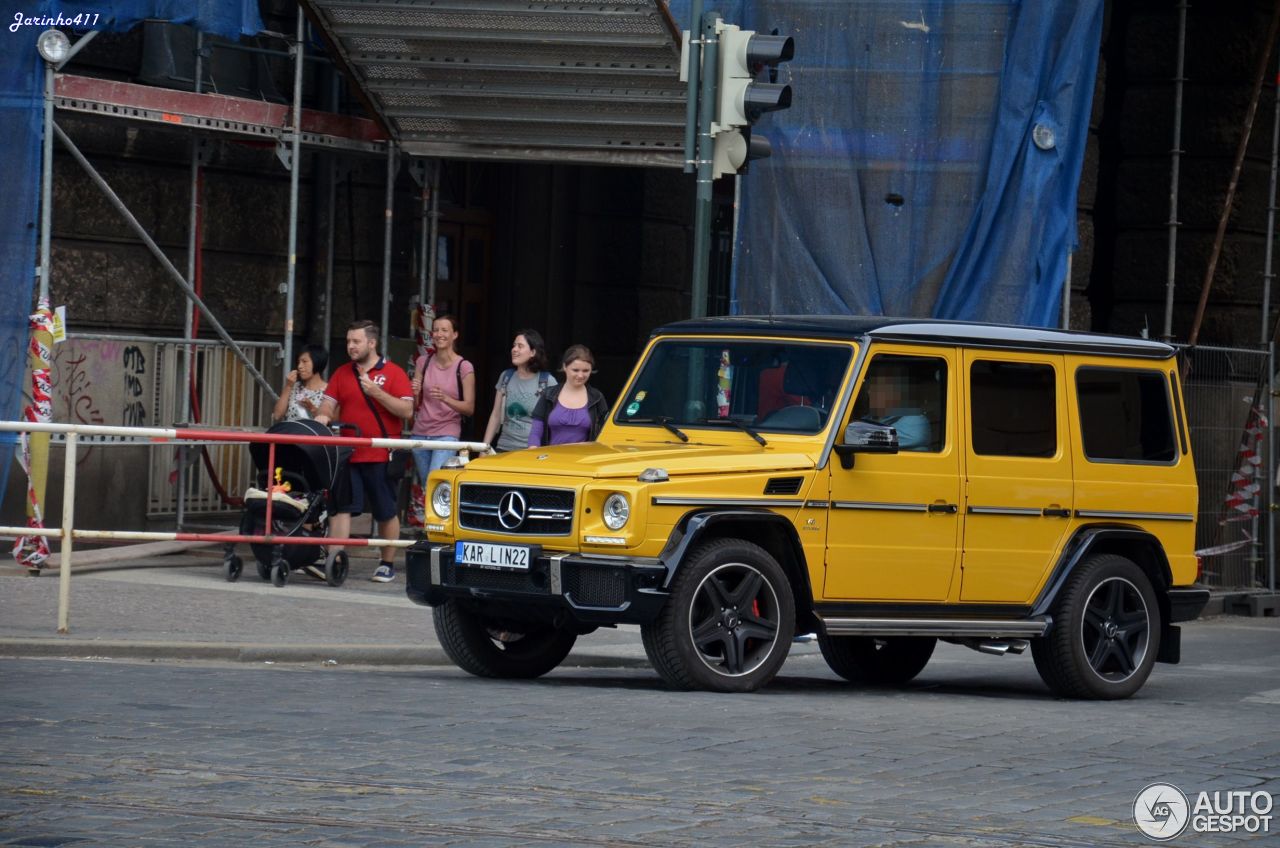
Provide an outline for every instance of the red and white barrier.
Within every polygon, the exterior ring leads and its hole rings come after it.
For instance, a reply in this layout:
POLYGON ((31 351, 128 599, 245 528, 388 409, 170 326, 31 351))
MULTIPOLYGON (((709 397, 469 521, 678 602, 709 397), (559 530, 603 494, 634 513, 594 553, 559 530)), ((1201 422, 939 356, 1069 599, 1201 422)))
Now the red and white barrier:
MULTIPOLYGON (((61 539, 58 633, 68 634, 70 579, 74 539, 117 541, 193 541, 198 542, 389 547, 410 547, 415 540, 262 535, 231 535, 227 534, 74 529, 74 505, 76 485, 76 456, 79 436, 119 436, 152 443, 199 441, 270 444, 268 466, 274 468, 274 444, 313 444, 357 447, 467 450, 474 453, 486 453, 491 449, 482 443, 429 440, 340 436, 313 436, 189 428, 157 428, 0 421, 0 432, 28 432, 60 433, 65 435, 64 480, 62 522, 61 528, 0 527, 0 535, 56 537, 61 539)), ((268 498, 265 525, 270 528, 270 507, 272 499, 268 498)))

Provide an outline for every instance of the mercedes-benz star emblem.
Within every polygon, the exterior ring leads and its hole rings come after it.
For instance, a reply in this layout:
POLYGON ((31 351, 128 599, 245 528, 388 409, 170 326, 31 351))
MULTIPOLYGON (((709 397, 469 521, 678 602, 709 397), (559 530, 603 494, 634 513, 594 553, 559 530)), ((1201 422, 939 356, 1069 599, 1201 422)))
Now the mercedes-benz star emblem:
POLYGON ((527 503, 524 497, 517 491, 509 491, 501 496, 498 506, 498 521, 505 529, 514 530, 521 526, 526 516, 527 503))

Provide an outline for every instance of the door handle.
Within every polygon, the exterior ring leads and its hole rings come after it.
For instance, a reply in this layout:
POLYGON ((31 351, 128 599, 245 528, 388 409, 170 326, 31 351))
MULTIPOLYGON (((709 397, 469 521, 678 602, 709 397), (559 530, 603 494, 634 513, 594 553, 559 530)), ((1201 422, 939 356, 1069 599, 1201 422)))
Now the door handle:
POLYGON ((1052 517, 1069 518, 1071 515, 1071 510, 1066 508, 1054 507, 1047 507, 1042 510, 1042 515, 1046 517, 1052 517))
POLYGON ((944 503, 932 503, 927 508, 929 513, 939 513, 954 514, 958 512, 958 507, 956 504, 944 503))

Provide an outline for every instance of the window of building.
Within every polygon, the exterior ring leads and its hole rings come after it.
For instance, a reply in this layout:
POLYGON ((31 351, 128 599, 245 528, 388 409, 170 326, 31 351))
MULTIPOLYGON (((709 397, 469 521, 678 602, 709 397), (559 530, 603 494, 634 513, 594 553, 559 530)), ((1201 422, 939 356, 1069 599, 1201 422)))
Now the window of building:
POLYGON ((982 455, 1028 457, 1053 457, 1057 452, 1056 376, 1052 366, 1040 363, 976 360, 970 368, 970 408, 973 452, 982 455))
POLYGON ((1090 460, 1153 463, 1167 463, 1176 460, 1176 443, 1170 400, 1164 375, 1156 370, 1081 368, 1076 372, 1076 386, 1085 456, 1090 460))

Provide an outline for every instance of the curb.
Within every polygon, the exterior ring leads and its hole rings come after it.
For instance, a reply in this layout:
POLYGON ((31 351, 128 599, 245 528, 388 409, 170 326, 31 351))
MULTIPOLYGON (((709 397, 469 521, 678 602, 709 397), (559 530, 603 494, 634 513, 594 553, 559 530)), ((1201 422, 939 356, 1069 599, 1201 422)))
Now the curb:
MULTIPOLYGON (((244 643, 146 642, 126 640, 83 640, 59 638, 0 638, 0 657, 13 658, 108 659, 172 659, 294 664, 334 662, 343 665, 455 667, 442 648, 412 645, 362 646, 340 645, 279 645, 244 643)), ((601 668, 650 668, 647 658, 595 653, 571 654, 560 667, 601 668)))

